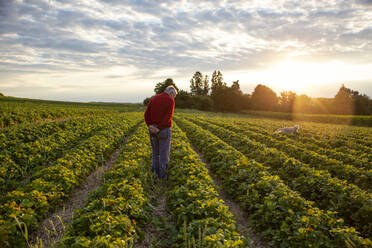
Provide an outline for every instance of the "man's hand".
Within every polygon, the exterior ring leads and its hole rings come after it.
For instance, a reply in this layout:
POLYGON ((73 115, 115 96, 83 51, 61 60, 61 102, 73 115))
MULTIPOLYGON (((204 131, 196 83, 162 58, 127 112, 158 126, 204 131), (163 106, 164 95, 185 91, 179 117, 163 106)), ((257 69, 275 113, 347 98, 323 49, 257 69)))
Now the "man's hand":
POLYGON ((155 134, 159 132, 160 131, 156 126, 150 125, 149 128, 150 132, 155 134))

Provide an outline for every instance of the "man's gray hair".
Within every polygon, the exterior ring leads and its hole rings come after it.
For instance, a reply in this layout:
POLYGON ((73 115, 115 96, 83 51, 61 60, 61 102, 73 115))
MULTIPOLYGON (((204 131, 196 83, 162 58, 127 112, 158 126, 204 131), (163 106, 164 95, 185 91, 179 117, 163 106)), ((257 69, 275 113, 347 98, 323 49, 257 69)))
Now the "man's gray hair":
POLYGON ((170 93, 174 93, 176 96, 178 93, 175 87, 171 85, 169 86, 163 91, 168 94, 170 93))

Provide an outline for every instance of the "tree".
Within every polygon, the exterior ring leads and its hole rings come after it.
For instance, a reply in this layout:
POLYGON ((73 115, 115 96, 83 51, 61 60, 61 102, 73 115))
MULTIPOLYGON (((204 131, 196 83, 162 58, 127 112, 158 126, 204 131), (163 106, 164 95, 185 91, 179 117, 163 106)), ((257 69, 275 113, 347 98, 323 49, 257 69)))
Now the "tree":
POLYGON ((296 95, 295 101, 293 105, 293 112, 298 113, 313 113, 312 98, 304 94, 301 95, 297 96, 296 95))
POLYGON ((370 100, 368 96, 364 94, 363 95, 357 94, 359 95, 354 95, 353 98, 354 107, 355 111, 354 114, 359 115, 368 115, 372 114, 372 110, 370 106, 369 105, 370 100))
POLYGON ((143 105, 146 106, 147 106, 150 101, 152 97, 148 97, 143 100, 143 105))
POLYGON ((234 92, 241 94, 242 94, 242 92, 240 88, 239 81, 240 80, 237 80, 233 82, 231 88, 234 92))
POLYGON ((191 93, 189 93, 183 90, 180 90, 177 96, 177 100, 175 102, 175 107, 178 108, 192 108, 192 104, 191 93))
POLYGON ((335 96, 333 100, 333 109, 334 113, 338 114, 353 115, 353 114, 360 115, 365 115, 372 114, 372 111, 370 105, 370 100, 368 96, 364 94, 365 95, 362 95, 357 91, 352 90, 342 85, 339 90, 335 96))
POLYGON ((190 81, 190 86, 191 94, 194 95, 203 95, 203 76, 201 72, 197 71, 195 73, 190 81))
POLYGON ((247 94, 243 94, 241 97, 240 103, 241 109, 250 109, 251 107, 251 95, 247 94))
POLYGON ((226 87, 226 83, 223 82, 223 76, 221 72, 215 70, 212 75, 211 84, 211 91, 212 99, 214 95, 218 94, 218 91, 226 87))
POLYGON ((226 87, 223 92, 224 99, 223 103, 222 108, 223 111, 232 112, 237 112, 242 109, 243 99, 243 94, 241 90, 240 89, 239 80, 237 80, 232 83, 231 87, 226 87))
POLYGON ((157 94, 163 93, 166 88, 171 85, 175 87, 178 92, 179 90, 175 84, 173 80, 174 79, 169 78, 165 80, 165 81, 157 83, 155 87, 154 92, 157 94))
POLYGON ((223 82, 223 76, 221 72, 219 71, 214 71, 212 75, 211 84, 211 95, 213 102, 215 111, 224 111, 224 107, 223 105, 225 100, 224 93, 227 87, 225 82, 223 82))
POLYGON ((209 79, 208 75, 205 75, 203 82, 203 95, 208 95, 209 93, 210 88, 209 85, 209 79))
POLYGON ((278 99, 277 95, 276 94, 273 90, 266 86, 261 84, 257 85, 253 93, 252 94, 251 100, 252 108, 256 110, 271 111, 275 111, 277 107, 278 99))
MULTIPOLYGON (((333 105, 334 109, 334 113, 339 114, 352 115, 354 112, 353 95, 356 94, 352 90, 347 88, 343 85, 342 85, 337 93, 334 98, 334 103, 333 105)), ((358 94, 360 93, 356 92, 358 94)))
POLYGON ((295 93, 291 91, 284 91, 282 92, 281 92, 278 101, 279 99, 279 109, 284 112, 293 112, 293 109, 296 98, 297 97, 296 93, 295 93))
POLYGON ((175 102, 176 108, 188 108, 211 111, 212 109, 213 103, 211 98, 209 96, 205 95, 196 96, 183 90, 181 90, 177 96, 177 100, 175 102))

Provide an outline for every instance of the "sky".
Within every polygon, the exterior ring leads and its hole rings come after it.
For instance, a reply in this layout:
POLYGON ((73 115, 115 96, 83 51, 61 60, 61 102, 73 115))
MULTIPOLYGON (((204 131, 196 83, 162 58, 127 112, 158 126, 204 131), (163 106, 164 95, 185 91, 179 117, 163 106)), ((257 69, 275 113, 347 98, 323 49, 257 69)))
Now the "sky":
POLYGON ((152 95, 155 84, 171 77, 179 88, 189 90, 190 80, 196 71, 211 76, 214 70, 220 70, 228 86, 237 79, 244 93, 251 93, 257 84, 265 84, 278 92, 288 90, 314 97, 333 97, 342 84, 372 97, 372 0, 317 0, 312 1, 276 0, 111 0, 0 0, 0 92, 6 95, 31 98, 76 101, 142 102, 144 98, 152 95))

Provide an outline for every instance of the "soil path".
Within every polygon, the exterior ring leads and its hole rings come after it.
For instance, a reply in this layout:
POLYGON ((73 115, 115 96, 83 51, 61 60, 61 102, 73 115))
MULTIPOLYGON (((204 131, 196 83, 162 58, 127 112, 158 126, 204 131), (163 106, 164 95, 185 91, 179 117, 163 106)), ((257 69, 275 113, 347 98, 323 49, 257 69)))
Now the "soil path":
POLYGON ((242 210, 238 204, 229 197, 227 193, 223 190, 221 181, 212 173, 209 165, 202 155, 195 147, 191 145, 192 149, 198 154, 201 161, 206 164, 207 169, 209 174, 213 180, 214 184, 217 186, 216 189, 218 192, 220 197, 225 203, 227 205, 234 216, 239 233, 244 236, 248 237, 252 240, 252 244, 251 248, 270 248, 270 246, 264 241, 262 237, 255 233, 251 226, 250 222, 246 213, 242 210))
MULTIPOLYGON (((53 244, 58 241, 63 235, 65 229, 72 220, 74 211, 84 206, 88 198, 89 194, 102 184, 102 175, 113 167, 115 161, 118 157, 122 148, 134 132, 132 129, 129 134, 106 162, 103 166, 97 167, 87 178, 85 182, 84 182, 74 189, 71 195, 61 208, 47 216, 40 224, 38 230, 31 234, 30 240, 32 245, 36 245, 40 244, 40 240, 42 240, 42 247, 53 247, 53 244)), ((138 125, 133 128, 137 129, 138 125)))
POLYGON ((172 226, 171 221, 171 216, 168 212, 166 202, 168 189, 167 185, 167 181, 158 180, 156 179, 155 187, 153 193, 155 201, 152 221, 143 230, 145 234, 143 241, 134 245, 134 248, 145 248, 149 247, 168 248, 172 248, 167 244, 169 232, 164 231, 172 226))

